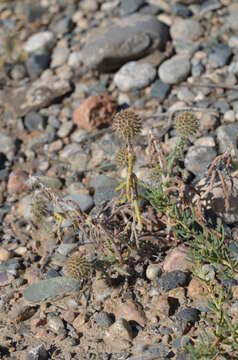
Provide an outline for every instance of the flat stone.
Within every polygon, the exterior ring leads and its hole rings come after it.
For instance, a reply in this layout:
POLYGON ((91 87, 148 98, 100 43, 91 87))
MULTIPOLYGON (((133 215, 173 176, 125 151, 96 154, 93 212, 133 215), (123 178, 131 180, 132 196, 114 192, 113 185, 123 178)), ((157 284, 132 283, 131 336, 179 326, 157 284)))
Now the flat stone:
POLYGON ((46 107, 53 103, 57 99, 68 93, 71 89, 70 81, 61 79, 55 76, 52 76, 46 80, 44 79, 39 79, 29 85, 21 86, 17 88, 11 89, 5 89, 4 91, 0 91, 0 99, 8 110, 16 117, 20 117, 25 116, 28 112, 32 111, 36 111, 46 107))
POLYGON ((54 45, 55 39, 53 32, 49 31, 43 31, 32 35, 27 41, 24 46, 24 50, 28 53, 31 53, 42 52, 46 50, 51 50, 54 45))
POLYGON ((137 14, 132 15, 116 20, 114 24, 106 27, 100 32, 92 35, 88 40, 81 52, 81 58, 86 65, 91 68, 106 72, 115 70, 125 63, 132 60, 136 60, 152 52, 157 48, 163 50, 168 39, 168 30, 167 26, 159 21, 153 16, 137 14))
POLYGON ((53 69, 59 67, 63 65, 67 62, 69 55, 70 52, 68 48, 63 46, 61 47, 56 47, 53 52, 52 55, 52 60, 50 66, 53 69))
POLYGON ((24 124, 28 131, 32 132, 38 130, 42 130, 44 126, 44 118, 40 113, 34 112, 30 112, 25 116, 24 123, 24 124))
POLYGON ((176 55, 171 58, 160 65, 158 74, 160 78, 164 83, 169 84, 176 84, 186 79, 190 72, 191 66, 189 58, 185 56, 180 55, 176 55))
POLYGON ((64 296, 72 292, 76 292, 80 290, 81 285, 79 281, 70 278, 64 277, 60 277, 56 278, 52 278, 44 280, 34 283, 24 290, 24 296, 25 300, 30 301, 28 302, 35 303, 40 302, 46 300, 53 300, 59 297, 64 296))
POLYGON ((119 90, 126 92, 129 91, 142 89, 151 83, 155 79, 156 75, 156 70, 151 64, 143 63, 143 64, 133 61, 122 66, 120 70, 116 73, 114 77, 114 81, 119 90))
POLYGON ((186 169, 190 171, 195 175, 200 175, 204 173, 208 168, 209 166, 216 157, 216 152, 214 148, 203 146, 195 145, 190 147, 186 155, 185 160, 185 165, 186 169))

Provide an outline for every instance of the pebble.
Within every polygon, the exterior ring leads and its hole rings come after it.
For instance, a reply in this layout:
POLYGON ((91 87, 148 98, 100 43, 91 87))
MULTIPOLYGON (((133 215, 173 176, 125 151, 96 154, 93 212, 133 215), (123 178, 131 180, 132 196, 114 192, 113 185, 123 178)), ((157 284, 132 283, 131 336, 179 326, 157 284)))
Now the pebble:
POLYGON ((2 262, 6 261, 10 258, 10 254, 8 250, 1 247, 0 250, 0 261, 2 262))
POLYGON ((73 29, 74 25, 72 20, 71 17, 67 16, 64 16, 64 17, 60 19, 53 25, 53 29, 56 34, 57 32, 57 35, 63 35, 69 32, 73 29))
POLYGON ((145 1, 143 0, 122 0, 120 6, 120 15, 123 16, 131 14, 135 12, 143 5, 144 5, 145 1))
POLYGON ((186 6, 182 4, 178 4, 180 3, 172 5, 172 8, 171 8, 173 15, 178 16, 183 18, 187 18, 193 15, 193 12, 186 6))
POLYGON ((195 175, 199 175, 204 174, 207 170, 209 166, 216 157, 216 151, 212 148, 203 146, 195 145, 190 147, 186 155, 185 160, 185 165, 186 169, 193 173, 195 175))
POLYGON ((44 118, 40 113, 36 112, 30 112, 25 116, 24 120, 24 124, 28 131, 31 132, 39 130, 42 130, 44 127, 44 118))
POLYGON ((188 57, 180 55, 176 55, 162 63, 159 68, 159 72, 158 73, 160 78, 164 83, 169 84, 176 84, 186 79, 189 74, 191 69, 191 65, 188 57))
POLYGON ((24 79, 26 75, 26 69, 24 65, 25 64, 15 64, 11 70, 11 75, 12 79, 19 81, 20 80, 24 79))
POLYGON ((74 125, 72 121, 67 121, 69 122, 64 122, 60 127, 57 133, 57 135, 61 138, 63 138, 69 136, 69 134, 70 134, 72 130, 74 125))
POLYGON ((44 53, 40 54, 34 54, 29 57, 26 62, 26 66, 29 76, 34 79, 40 76, 44 70, 45 70, 49 67, 50 61, 50 54, 48 53, 44 53))
POLYGON ((50 66, 53 70, 54 69, 58 67, 62 66, 66 63, 67 63, 68 58, 70 53, 69 49, 66 47, 60 46, 58 47, 57 47, 53 50, 51 63, 50 66))
POLYGON ((122 318, 123 319, 119 319, 110 326, 108 330, 107 329, 103 338, 104 342, 110 350, 112 352, 118 352, 129 349, 132 338, 133 338, 132 331, 130 324, 124 319, 122 318))
POLYGON ((177 40, 182 39, 186 42, 187 40, 192 42, 198 40, 201 35, 202 35, 203 31, 201 24, 197 20, 193 19, 176 19, 173 25, 171 26, 170 31, 171 36, 173 40, 177 40))
POLYGON ((111 125, 113 116, 114 116, 116 109, 116 103, 107 93, 100 95, 91 96, 82 103, 75 111, 73 117, 74 122, 79 128, 84 129, 90 131, 111 125))
POLYGON ((150 97, 155 98, 157 98, 158 101, 162 102, 166 99, 169 94, 171 89, 171 85, 165 83, 160 80, 156 80, 152 85, 150 91, 150 97))
POLYGON ((28 39, 24 46, 24 50, 28 53, 38 53, 51 50, 54 45, 55 41, 55 38, 53 32, 49 31, 43 31, 34 34, 29 38, 28 39))
POLYGON ((95 319, 98 326, 105 329, 109 328, 112 325, 114 321, 111 315, 104 311, 101 311, 95 315, 95 319))
POLYGON ((224 65, 228 64, 231 59, 232 55, 232 51, 230 47, 226 44, 218 44, 214 46, 211 53, 208 58, 209 63, 214 69, 224 67, 224 65))
POLYGON ((48 360, 48 352, 46 350, 44 345, 42 344, 41 344, 37 346, 28 351, 27 352, 26 356, 26 360, 48 360))
POLYGON ((55 316, 55 315, 48 314, 47 319, 47 324, 50 330, 52 330, 54 333, 59 334, 63 330, 65 329, 63 321, 61 320, 59 316, 55 316))
POLYGON ((104 279, 95 279, 93 282, 92 288, 95 301, 101 303, 99 302, 104 302, 111 294, 111 289, 106 283, 104 279))
POLYGON ((149 280, 153 280, 157 278, 161 273, 161 267, 157 264, 149 264, 146 270, 146 276, 149 280))
POLYGON ((68 256, 72 251, 76 249, 77 245, 77 244, 72 243, 74 244, 60 244, 57 249, 57 252, 64 256, 68 256))
POLYGON ((26 191, 29 187, 27 183, 28 178, 28 174, 26 172, 19 170, 15 170, 17 171, 13 171, 9 174, 8 185, 8 192, 11 194, 19 194, 26 191))
POLYGON ((95 192, 94 193, 94 202, 96 206, 97 206, 104 202, 112 200, 116 195, 115 189, 116 189, 118 185, 118 181, 112 178, 102 175, 97 175, 99 176, 95 177, 93 181, 91 181, 91 186, 94 187, 95 192))
POLYGON ((82 212, 88 212, 93 208, 94 204, 93 198, 89 195, 85 194, 81 193, 83 194, 74 194, 68 195, 63 198, 64 201, 72 201, 78 204, 82 212))
POLYGON ((183 272, 179 270, 173 270, 175 271, 168 272, 163 274, 158 280, 158 285, 166 292, 171 290, 177 287, 184 286, 187 284, 189 277, 188 273, 183 272))
POLYGON ((179 311, 177 315, 177 319, 180 320, 188 322, 194 323, 198 321, 200 316, 200 311, 197 309, 188 307, 188 308, 183 309, 179 311))
POLYGON ((210 147, 215 147, 216 145, 214 138, 211 136, 206 136, 202 137, 198 139, 193 143, 196 145, 210 147))
POLYGON ((122 66, 118 72, 114 75, 114 81, 119 90, 124 92, 142 89, 152 83, 156 76, 156 70, 151 64, 147 63, 143 63, 143 64, 133 61, 122 66))
POLYGON ((224 153, 228 147, 228 146, 232 146, 231 147, 233 157, 237 152, 237 141, 238 123, 232 124, 219 126, 216 130, 215 134, 216 132, 217 139, 219 146, 219 151, 220 153, 224 153))
POLYGON ((215 276, 215 271, 213 266, 209 264, 205 264, 203 265, 202 265, 201 269, 198 270, 198 274, 199 278, 200 278, 208 282, 214 280, 215 276))
POLYGON ((190 260, 189 262, 188 255, 189 249, 181 245, 176 248, 171 250, 166 257, 164 261, 163 268, 164 272, 170 272, 174 270, 179 270, 184 271, 191 270, 192 266, 192 264, 190 260))
POLYGON ((93 12, 97 11, 98 7, 98 2, 95 0, 84 0, 80 2, 80 8, 86 12, 93 12))
POLYGON ((234 110, 227 110, 229 111, 225 112, 224 117, 224 122, 230 123, 234 123, 236 119, 236 114, 234 110))
POLYGON ((130 300, 127 301, 123 303, 119 303, 117 302, 114 307, 114 312, 116 319, 122 318, 127 320, 128 321, 134 321, 143 327, 145 325, 146 321, 146 317, 144 312, 140 309, 139 305, 134 302, 130 300))
POLYGON ((2 132, 0 132, 0 153, 1 153, 5 154, 8 159, 13 155, 15 148, 14 142, 13 138, 7 135, 2 132))
POLYGON ((204 300, 205 296, 206 296, 206 292, 207 292, 205 287, 204 287, 200 281, 195 278, 192 278, 188 286, 187 291, 188 296, 194 301, 199 301, 204 300))

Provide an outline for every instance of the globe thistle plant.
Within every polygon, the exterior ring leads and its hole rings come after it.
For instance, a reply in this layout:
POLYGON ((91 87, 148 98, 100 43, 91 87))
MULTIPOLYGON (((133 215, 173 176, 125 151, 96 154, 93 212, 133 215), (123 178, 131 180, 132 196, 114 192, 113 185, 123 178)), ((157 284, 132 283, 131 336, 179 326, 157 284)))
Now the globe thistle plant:
POLYGON ((195 135, 199 128, 199 121, 195 113, 191 111, 184 111, 186 112, 178 113, 178 114, 175 119, 175 126, 178 134, 181 138, 186 139, 190 136, 191 136, 195 135))
POLYGON ((89 276, 91 269, 91 264, 84 256, 78 255, 72 255, 68 260, 66 267, 66 269, 68 276, 76 280, 83 280, 89 276))
POLYGON ((126 183, 119 187, 120 189, 124 187, 126 188, 126 193, 127 201, 133 203, 134 208, 138 224, 139 231, 142 231, 142 226, 139 208, 137 200, 137 180, 133 170, 134 160, 135 162, 135 157, 133 149, 133 141, 136 135, 140 134, 142 127, 142 123, 140 118, 133 110, 127 109, 121 111, 115 116, 112 127, 115 132, 119 138, 123 141, 123 146, 116 155, 116 161, 119 166, 127 166, 127 176, 126 183))

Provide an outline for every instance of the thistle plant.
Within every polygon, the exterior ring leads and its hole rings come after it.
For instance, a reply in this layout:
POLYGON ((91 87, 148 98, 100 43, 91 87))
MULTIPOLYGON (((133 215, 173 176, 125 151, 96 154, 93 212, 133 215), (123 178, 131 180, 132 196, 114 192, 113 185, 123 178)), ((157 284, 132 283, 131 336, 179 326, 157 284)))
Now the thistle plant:
POLYGON ((85 280, 89 275, 91 271, 91 264, 89 260, 87 260, 85 256, 75 255, 74 255, 69 258, 67 263, 66 265, 66 269, 68 276, 76 280, 85 280))
POLYGON ((127 109, 121 111, 115 116, 113 124, 113 129, 119 138, 123 141, 124 145, 119 151, 116 156, 116 161, 119 166, 127 166, 127 174, 126 183, 122 183, 118 188, 118 190, 126 188, 126 197, 127 201, 132 203, 133 205, 137 220, 139 232, 143 231, 142 230, 142 225, 140 211, 138 204, 137 183, 137 178, 134 172, 134 162, 136 158, 134 151, 134 145, 133 143, 135 136, 141 132, 142 125, 140 117, 132 110, 127 109))

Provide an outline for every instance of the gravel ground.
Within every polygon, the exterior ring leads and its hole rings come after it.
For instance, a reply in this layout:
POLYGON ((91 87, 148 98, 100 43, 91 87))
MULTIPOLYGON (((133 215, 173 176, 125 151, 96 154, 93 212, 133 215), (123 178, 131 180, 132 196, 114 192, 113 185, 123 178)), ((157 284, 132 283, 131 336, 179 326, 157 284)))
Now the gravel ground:
MULTIPOLYGON (((170 242, 165 238, 153 238, 155 244, 152 257, 134 263, 133 279, 113 274, 109 280, 96 273, 86 285, 65 277, 67 259, 73 254, 84 251, 92 255, 91 245, 83 242, 80 231, 76 234, 68 218, 64 218, 61 225, 61 238, 57 237, 57 224, 52 217, 43 220, 32 216, 33 193, 31 180, 36 178, 61 199, 70 200, 79 205, 82 211, 92 216, 100 207, 115 197, 119 177, 126 174, 116 168, 114 157, 120 146, 119 140, 111 129, 113 118, 118 111, 128 106, 141 116, 143 127, 136 144, 135 173, 139 180, 146 181, 150 178, 148 167, 148 136, 152 133, 161 140, 166 154, 173 150, 177 139, 172 117, 168 115, 176 109, 199 108, 200 129, 190 142, 185 154, 184 166, 188 179, 198 183, 215 158, 230 146, 232 157, 237 156, 238 110, 238 4, 236 0, 80 0, 40 0, 36 2, 28 0, 0 0, 0 328, 0 359, 56 360, 123 360, 190 359, 183 349, 192 336, 196 338, 204 323, 203 316, 208 312, 204 299, 205 290, 192 273, 192 264, 187 260, 188 246, 179 242, 170 242)), ((232 240, 231 252, 237 257, 238 239, 237 235, 238 212, 237 192, 231 209, 217 209, 232 240)), ((233 276, 230 310, 237 312, 238 290, 238 277, 233 276)), ((213 276, 213 268, 208 265, 207 276, 213 276)), ((238 186, 235 178, 235 191, 238 186)))

